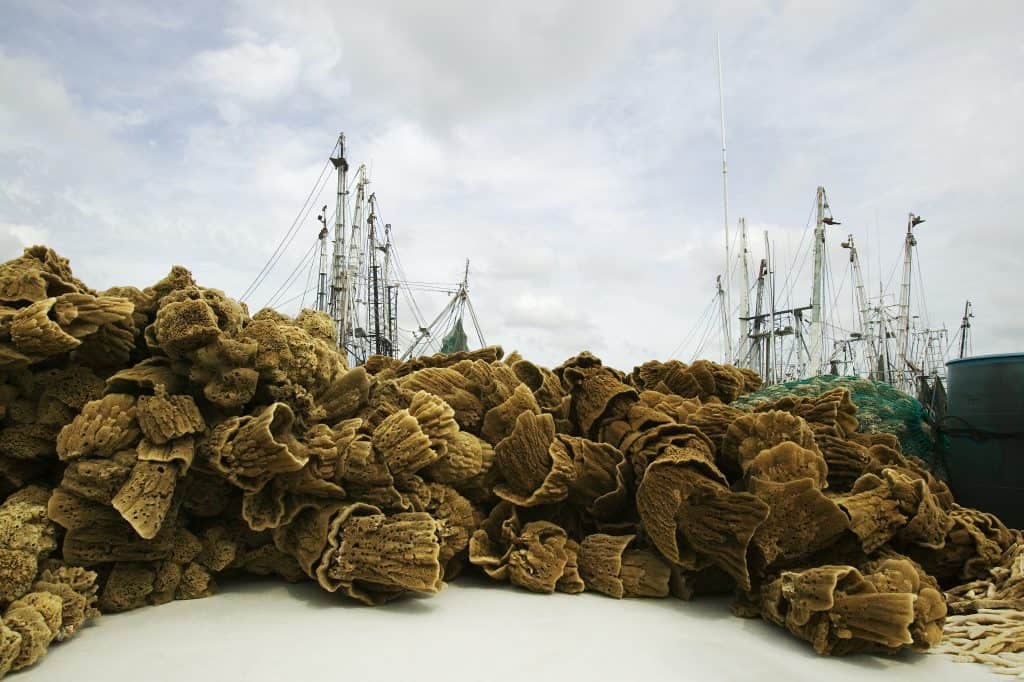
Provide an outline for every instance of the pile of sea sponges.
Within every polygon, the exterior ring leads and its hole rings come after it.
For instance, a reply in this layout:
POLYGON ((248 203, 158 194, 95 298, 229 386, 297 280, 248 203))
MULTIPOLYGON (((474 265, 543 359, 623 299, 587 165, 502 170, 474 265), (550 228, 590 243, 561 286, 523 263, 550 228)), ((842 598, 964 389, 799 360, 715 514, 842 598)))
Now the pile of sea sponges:
POLYGON ((957 506, 947 487, 913 458, 903 456, 895 436, 858 430, 856 408, 845 389, 736 407, 729 404, 761 384, 755 372, 711 363, 647 362, 625 375, 585 352, 550 370, 497 348, 404 361, 378 356, 351 370, 335 345, 331 320, 307 310, 293 320, 267 308, 254 314, 219 291, 199 286, 182 267, 148 288, 120 287, 97 293, 73 277, 67 261, 43 246, 0 266, 0 607, 0 674, 24 668, 94 615, 210 595, 217 581, 245 573, 315 581, 324 589, 376 606, 411 592, 430 593, 469 570, 537 592, 594 590, 617 598, 733 593, 736 614, 762 617, 806 640, 821 654, 927 648, 940 642, 947 608, 942 589, 990 578, 1019 536, 990 515, 957 506))

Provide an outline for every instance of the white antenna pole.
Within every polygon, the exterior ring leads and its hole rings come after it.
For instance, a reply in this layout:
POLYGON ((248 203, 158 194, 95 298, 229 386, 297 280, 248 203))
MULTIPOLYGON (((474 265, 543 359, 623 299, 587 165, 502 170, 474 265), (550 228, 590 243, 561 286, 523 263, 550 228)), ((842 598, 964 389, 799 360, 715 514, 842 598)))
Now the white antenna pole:
POLYGON ((731 330, 729 316, 731 312, 730 281, 730 270, 731 264, 728 207, 727 162, 722 65, 720 45, 720 37, 716 33, 716 50, 718 71, 722 151, 723 208, 725 239, 724 301, 726 312, 723 323, 725 361, 730 364, 736 360, 733 356, 731 330))

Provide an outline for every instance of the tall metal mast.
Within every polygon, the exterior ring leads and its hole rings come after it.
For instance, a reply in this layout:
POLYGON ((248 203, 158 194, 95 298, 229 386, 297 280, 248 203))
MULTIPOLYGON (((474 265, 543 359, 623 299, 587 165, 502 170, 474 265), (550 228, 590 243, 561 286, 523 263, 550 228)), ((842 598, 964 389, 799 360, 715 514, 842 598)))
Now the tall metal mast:
POLYGON ((749 291, 750 287, 748 258, 749 252, 745 217, 739 217, 739 225, 741 240, 741 252, 742 286, 740 304, 740 344, 737 352, 738 364, 744 364, 750 346, 749 331, 750 304, 749 291))
POLYGON ((326 223, 326 212, 327 208, 325 204, 317 217, 322 226, 319 236, 319 268, 317 284, 317 295, 315 303, 315 310, 322 312, 329 312, 330 289, 329 278, 329 258, 327 250, 327 240, 329 233, 326 223))
POLYGON ((822 305, 824 283, 823 274, 825 255, 825 226, 841 224, 832 218, 824 187, 817 187, 816 211, 816 224, 814 232, 814 266, 812 290, 810 335, 808 372, 812 377, 821 374, 823 369, 823 312, 822 305))
POLYGON ((344 259, 343 288, 341 298, 341 306, 339 347, 350 349, 357 362, 360 361, 359 355, 356 351, 358 342, 355 337, 356 317, 355 313, 358 296, 358 279, 362 264, 362 232, 363 206, 365 202, 365 189, 367 182, 365 165, 360 165, 356 172, 357 177, 356 196, 353 217, 348 238, 347 253, 344 259))
MULTIPOLYGON (((722 282, 722 276, 718 275, 716 279, 716 288, 719 305, 720 319, 723 331, 723 335, 729 335, 729 316, 727 308, 726 297, 722 282)), ((734 360, 728 355, 726 361, 731 362, 734 360)), ((731 344, 726 339, 727 349, 731 344)))
POLYGON ((870 319, 870 309, 866 293, 858 252, 852 234, 841 245, 850 251, 850 261, 852 265, 856 296, 859 313, 861 341, 863 342, 865 360, 868 366, 868 378, 875 378, 877 371, 877 359, 875 351, 875 341, 871 330, 870 319))
POLYGON ((905 376, 909 368, 907 355, 910 324, 910 302, 913 250, 916 245, 916 238, 913 233, 913 228, 925 219, 908 212, 907 231, 904 244, 904 265, 899 306, 899 314, 897 326, 897 340, 896 355, 898 359, 898 375, 905 376))
POLYGON ((385 243, 383 247, 384 257, 383 271, 384 275, 384 289, 386 293, 385 314, 387 337, 391 356, 396 358, 398 349, 397 313, 398 307, 398 284, 392 283, 390 279, 391 265, 391 223, 385 223, 385 243))
POLYGON ((347 177, 348 163, 345 157, 345 134, 340 132, 338 140, 338 156, 330 158, 337 172, 337 194, 331 274, 331 288, 329 306, 329 311, 335 326, 338 347, 343 347, 344 342, 343 327, 343 297, 342 293, 345 289, 344 272, 345 237, 345 225, 347 206, 347 177))
POLYGON ((767 257, 760 260, 757 282, 757 289, 755 307, 755 318, 748 351, 750 359, 746 366, 766 374, 762 359, 764 355, 762 351, 763 343, 763 335, 760 330, 763 323, 763 310, 765 281, 767 276, 768 262, 767 257))
POLYGON ((774 383, 776 373, 774 369, 775 365, 775 326, 776 306, 775 295, 774 258, 772 253, 767 230, 764 232, 765 246, 765 251, 767 262, 767 273, 769 285, 769 297, 770 311, 768 336, 769 340, 765 360, 766 371, 765 376, 765 382, 770 385, 774 383))
POLYGON ((381 291, 381 273, 377 258, 375 195, 371 193, 368 201, 369 213, 367 220, 368 226, 368 241, 367 256, 368 260, 367 305, 367 332, 372 335, 368 353, 388 355, 385 351, 381 331, 381 325, 382 303, 380 295, 381 291))
POLYGON ((972 309, 972 304, 968 299, 965 304, 964 314, 962 320, 960 328, 959 358, 964 358, 967 348, 971 325, 970 320, 973 316, 972 309))
POLYGON ((727 312, 724 317, 723 324, 725 361, 729 363, 733 362, 732 341, 730 322, 728 313, 731 309, 730 286, 730 271, 731 265, 728 209, 727 158, 725 128, 724 101, 721 52, 719 37, 716 33, 716 49, 719 87, 722 152, 723 209, 723 220, 725 235, 725 268, 724 272, 725 282, 724 293, 722 302, 727 312))

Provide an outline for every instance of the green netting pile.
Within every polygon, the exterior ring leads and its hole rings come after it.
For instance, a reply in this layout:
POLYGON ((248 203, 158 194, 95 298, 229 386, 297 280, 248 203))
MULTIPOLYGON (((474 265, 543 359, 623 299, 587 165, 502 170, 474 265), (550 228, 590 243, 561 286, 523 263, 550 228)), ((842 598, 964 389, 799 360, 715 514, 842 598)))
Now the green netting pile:
POLYGON ((450 355, 454 353, 468 351, 468 338, 462 324, 462 317, 456 319, 451 329, 442 341, 441 354, 450 355))
POLYGON ((768 386, 740 398, 732 404, 740 409, 751 408, 762 401, 778 399, 787 395, 806 396, 815 396, 835 388, 844 387, 849 389, 853 401, 858 407, 859 430, 863 432, 884 432, 892 434, 899 439, 903 452, 924 460, 932 471, 945 479, 945 472, 941 460, 937 455, 936 435, 926 420, 924 407, 917 399, 886 383, 857 377, 846 377, 831 375, 824 375, 806 379, 768 386))

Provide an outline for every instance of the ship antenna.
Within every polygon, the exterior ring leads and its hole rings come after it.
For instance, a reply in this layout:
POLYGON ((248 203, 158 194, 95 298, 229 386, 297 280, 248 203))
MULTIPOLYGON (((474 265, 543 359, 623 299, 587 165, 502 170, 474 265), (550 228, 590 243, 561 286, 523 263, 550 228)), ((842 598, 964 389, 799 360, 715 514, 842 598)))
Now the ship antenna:
POLYGON ((727 178, 728 172, 725 127, 724 100, 720 36, 716 33, 716 47, 720 108, 720 125, 722 146, 723 217, 725 237, 724 303, 727 313, 724 317, 723 322, 724 327, 723 331, 725 360, 728 364, 734 362, 729 314, 731 314, 731 285, 730 269, 731 265, 728 208, 728 185, 727 178))

